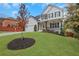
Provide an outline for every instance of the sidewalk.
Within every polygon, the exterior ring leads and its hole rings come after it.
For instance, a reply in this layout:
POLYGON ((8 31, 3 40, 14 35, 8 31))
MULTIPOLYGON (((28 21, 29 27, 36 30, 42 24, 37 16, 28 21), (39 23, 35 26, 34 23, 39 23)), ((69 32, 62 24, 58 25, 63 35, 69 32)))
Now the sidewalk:
POLYGON ((2 36, 11 35, 21 33, 23 32, 8 32, 6 33, 0 33, 0 38, 2 36))

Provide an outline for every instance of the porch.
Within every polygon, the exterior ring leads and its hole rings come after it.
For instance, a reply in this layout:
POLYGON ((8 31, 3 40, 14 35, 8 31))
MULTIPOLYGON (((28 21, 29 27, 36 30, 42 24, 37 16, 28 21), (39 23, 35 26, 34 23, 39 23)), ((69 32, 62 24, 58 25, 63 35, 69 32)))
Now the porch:
POLYGON ((55 20, 43 21, 38 22, 38 31, 48 30, 53 32, 57 32, 59 35, 61 32, 62 27, 63 29, 63 21, 60 19, 55 19, 55 20))

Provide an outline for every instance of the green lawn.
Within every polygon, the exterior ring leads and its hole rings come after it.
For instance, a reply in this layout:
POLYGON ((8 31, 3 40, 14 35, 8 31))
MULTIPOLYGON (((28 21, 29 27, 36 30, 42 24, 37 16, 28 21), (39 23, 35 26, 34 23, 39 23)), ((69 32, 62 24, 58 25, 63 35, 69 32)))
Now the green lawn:
POLYGON ((58 56, 63 55, 63 56, 65 55, 69 56, 67 55, 79 55, 79 40, 72 38, 65 37, 53 34, 49 33, 34 32, 31 33, 24 33, 24 36, 30 38, 34 38, 36 42, 35 45, 34 45, 31 47, 25 49, 17 50, 8 50, 7 48, 7 44, 15 38, 21 37, 21 35, 19 34, 6 36, 0 37, 0 55, 4 55, 3 56, 5 55, 8 56, 12 55, 13 56, 49 56, 60 55, 58 56))

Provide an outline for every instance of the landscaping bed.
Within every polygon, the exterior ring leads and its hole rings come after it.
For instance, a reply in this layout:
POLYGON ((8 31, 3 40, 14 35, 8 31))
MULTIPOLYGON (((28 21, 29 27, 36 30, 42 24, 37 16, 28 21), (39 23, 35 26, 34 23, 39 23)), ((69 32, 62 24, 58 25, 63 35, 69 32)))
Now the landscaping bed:
POLYGON ((32 46, 35 42, 35 40, 31 38, 17 38, 8 43, 7 47, 9 48, 7 49, 14 50, 18 50, 27 48, 32 46))

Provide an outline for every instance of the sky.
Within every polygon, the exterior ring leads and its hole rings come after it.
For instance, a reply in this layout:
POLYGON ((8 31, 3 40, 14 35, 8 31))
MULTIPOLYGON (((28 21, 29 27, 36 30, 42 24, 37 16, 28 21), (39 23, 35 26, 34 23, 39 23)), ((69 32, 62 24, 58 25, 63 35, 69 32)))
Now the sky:
MULTIPOLYGON (((11 17, 16 18, 18 14, 19 8, 19 3, 0 3, 0 17, 11 17)), ((26 3, 26 5, 25 3, 26 7, 28 10, 30 14, 30 15, 35 16, 40 15, 42 12, 46 7, 49 3, 26 3)), ((63 8, 67 5, 66 4, 62 3, 51 3, 49 4, 55 5, 61 8, 63 8)))

